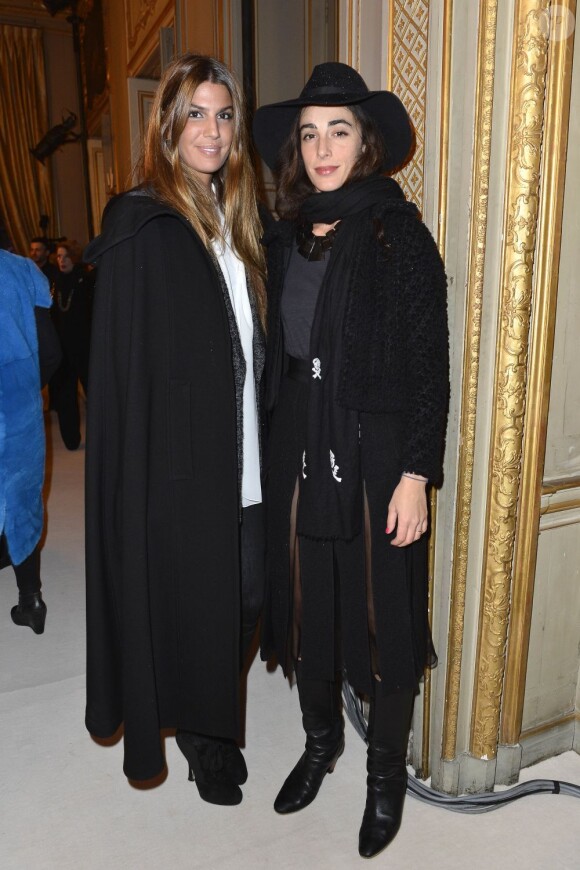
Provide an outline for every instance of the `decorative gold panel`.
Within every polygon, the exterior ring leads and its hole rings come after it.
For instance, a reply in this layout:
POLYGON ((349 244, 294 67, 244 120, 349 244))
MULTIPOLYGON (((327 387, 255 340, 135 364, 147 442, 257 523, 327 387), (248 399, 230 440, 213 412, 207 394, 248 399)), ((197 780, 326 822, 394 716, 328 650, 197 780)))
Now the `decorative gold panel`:
POLYGON ((542 16, 549 3, 544 0, 518 0, 515 13, 515 31, 510 100, 510 134, 507 158, 504 241, 490 452, 490 480, 487 499, 486 536, 470 750, 475 757, 490 759, 496 757, 505 661, 505 650, 509 619, 512 567, 522 451, 523 428, 527 381, 527 362, 532 296, 532 280, 538 216, 538 200, 548 44, 542 30, 542 16))
POLYGON ((416 149, 413 158, 406 167, 396 175, 407 197, 421 209, 423 204, 423 178, 428 40, 429 8, 429 0, 391 0, 390 17, 390 70, 389 83, 390 89, 402 99, 414 125, 416 136, 416 149))
MULTIPOLYGON (((534 314, 530 344, 529 398, 526 411, 521 491, 513 573, 512 608, 502 710, 500 742, 509 746, 519 742, 522 723, 534 586, 536 571, 542 492, 559 492, 564 486, 542 487, 544 464, 559 276, 559 266, 564 197, 574 42, 574 28, 565 28, 566 23, 574 20, 577 0, 564 0, 557 11, 566 13, 559 19, 551 15, 553 29, 550 33, 548 77, 544 126, 542 177, 539 218, 540 234, 538 238, 535 272, 534 314)), ((578 499, 559 499, 546 507, 545 512, 568 510, 580 506, 578 499)), ((567 481, 568 489, 575 488, 580 482, 578 478, 567 481)))
POLYGON ((467 295, 463 363, 463 380, 460 425, 460 450, 456 502, 456 509, 446 683, 446 705, 444 715, 442 758, 450 760, 455 757, 464 628, 464 619, 469 533, 475 442, 475 435, 480 348, 484 269, 485 261, 490 164, 497 11, 497 0, 481 0, 480 5, 477 64, 472 179, 472 212, 469 241, 469 255, 467 277, 467 295))

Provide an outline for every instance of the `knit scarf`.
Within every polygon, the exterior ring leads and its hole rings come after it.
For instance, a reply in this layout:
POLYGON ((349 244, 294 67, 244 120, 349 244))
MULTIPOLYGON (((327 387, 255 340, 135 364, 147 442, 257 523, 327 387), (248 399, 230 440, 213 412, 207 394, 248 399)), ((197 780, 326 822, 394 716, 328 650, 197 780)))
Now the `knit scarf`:
POLYGON ((335 191, 313 194, 302 204, 300 220, 329 224, 341 219, 342 225, 336 237, 318 299, 310 340, 310 357, 312 368, 309 391, 305 447, 299 484, 299 500, 297 522, 298 534, 318 540, 351 540, 360 533, 362 526, 362 482, 359 445, 359 412, 339 405, 336 400, 342 356, 343 326, 344 314, 353 276, 352 264, 356 261, 360 233, 372 232, 372 223, 362 213, 389 198, 402 198, 402 193, 395 181, 379 176, 371 176, 359 182, 353 182, 335 191))

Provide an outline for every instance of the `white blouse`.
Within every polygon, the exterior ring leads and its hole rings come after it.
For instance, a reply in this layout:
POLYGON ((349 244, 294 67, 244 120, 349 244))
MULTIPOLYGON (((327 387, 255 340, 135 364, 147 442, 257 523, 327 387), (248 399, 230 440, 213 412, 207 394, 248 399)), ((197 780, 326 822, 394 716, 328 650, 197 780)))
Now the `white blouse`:
POLYGON ((246 372, 243 395, 243 458, 242 481, 242 508, 262 502, 260 474, 258 428, 258 416, 254 376, 253 353, 253 320, 249 299, 244 265, 232 248, 229 237, 225 237, 225 245, 219 240, 214 240, 212 246, 227 285, 239 333, 246 366, 246 372))

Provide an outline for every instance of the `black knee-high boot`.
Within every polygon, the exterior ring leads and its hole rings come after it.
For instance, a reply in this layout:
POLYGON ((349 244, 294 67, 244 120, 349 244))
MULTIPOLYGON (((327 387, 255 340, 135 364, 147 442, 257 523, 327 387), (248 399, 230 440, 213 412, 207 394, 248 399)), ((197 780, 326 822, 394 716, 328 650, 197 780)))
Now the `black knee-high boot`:
POLYGON ((406 755, 415 691, 411 690, 383 696, 378 689, 371 700, 369 720, 367 766, 367 800, 359 835, 359 854, 369 859, 386 847, 395 837, 400 827, 407 784, 406 755))
POLYGON ((306 733, 305 751, 285 781, 274 803, 275 810, 282 814, 298 811, 311 803, 316 796, 326 773, 332 772, 338 758, 342 754, 344 747, 344 732, 340 701, 340 680, 335 682, 304 679, 297 668, 297 682, 304 729, 306 733))

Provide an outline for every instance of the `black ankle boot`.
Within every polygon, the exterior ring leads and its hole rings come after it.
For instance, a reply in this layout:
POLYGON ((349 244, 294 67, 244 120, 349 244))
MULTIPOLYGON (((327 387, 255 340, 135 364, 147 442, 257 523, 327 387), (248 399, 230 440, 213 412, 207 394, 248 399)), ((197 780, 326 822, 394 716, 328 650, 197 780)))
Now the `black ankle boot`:
POLYGON ((387 748, 371 743, 368 748, 367 771, 367 800, 359 835, 359 854, 366 858, 372 857, 384 849, 395 837, 400 827, 407 784, 405 757, 387 748))
POLYGON ((219 740, 190 732, 179 731, 175 734, 177 744, 189 763, 189 780, 195 782, 201 797, 207 802, 219 805, 236 805, 240 803, 243 796, 238 784, 231 777, 224 763, 223 743, 219 740))
POLYGON ((285 781, 274 803, 275 811, 282 814, 295 812, 307 806, 315 799, 325 775, 333 771, 337 760, 344 750, 344 731, 340 705, 340 682, 302 679, 301 669, 297 667, 297 681, 303 724, 306 735, 305 751, 285 781))
POLYGON ((244 757, 237 743, 233 740, 228 740, 224 739, 221 744, 222 753, 224 768, 234 783, 241 785, 247 781, 248 776, 248 772, 244 757))
POLYGON ((40 592, 36 593, 19 595, 19 603, 11 609, 11 616, 12 620, 16 625, 29 627, 37 634, 42 634, 44 631, 47 609, 46 605, 40 592))
POLYGON ((315 798, 319 790, 325 775, 333 772, 336 763, 344 749, 344 738, 342 722, 336 722, 330 728, 308 731, 305 751, 285 781, 274 803, 274 808, 280 815, 295 812, 309 805, 315 798))

